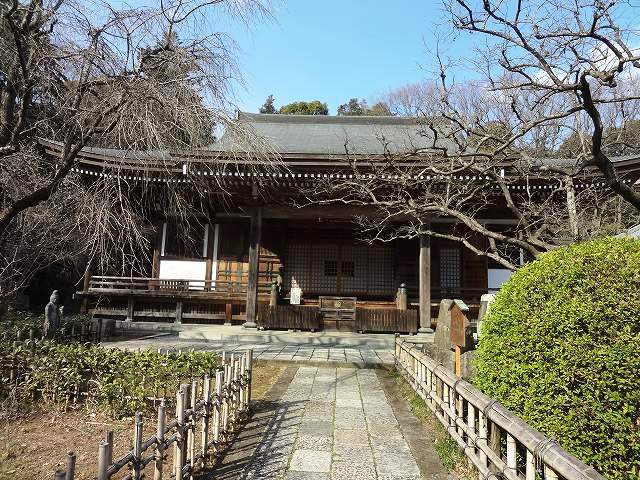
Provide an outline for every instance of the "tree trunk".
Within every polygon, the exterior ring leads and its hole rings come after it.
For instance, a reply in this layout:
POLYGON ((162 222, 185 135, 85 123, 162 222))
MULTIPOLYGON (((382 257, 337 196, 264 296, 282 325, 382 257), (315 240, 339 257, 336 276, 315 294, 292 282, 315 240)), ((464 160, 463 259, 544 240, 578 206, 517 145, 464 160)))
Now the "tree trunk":
POLYGON ((567 175, 565 179, 565 184, 567 205, 568 211, 569 221, 569 225, 572 235, 576 240, 579 236, 579 230, 575 197, 575 190, 573 181, 572 177, 567 175))

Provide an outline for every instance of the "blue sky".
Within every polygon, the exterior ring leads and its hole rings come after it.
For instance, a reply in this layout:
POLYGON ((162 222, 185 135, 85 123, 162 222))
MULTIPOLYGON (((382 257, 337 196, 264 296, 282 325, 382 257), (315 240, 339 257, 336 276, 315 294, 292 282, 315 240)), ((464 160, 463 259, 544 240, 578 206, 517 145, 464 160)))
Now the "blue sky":
MULTIPOLYGON (((434 45, 434 32, 448 30, 443 24, 440 0, 397 0, 393 1, 365 0, 283 0, 273 6, 273 20, 257 22, 250 30, 240 26, 233 26, 229 32, 240 46, 239 61, 246 87, 236 89, 237 103, 241 110, 256 112, 270 93, 274 95, 277 107, 292 101, 318 99, 328 103, 331 114, 335 114, 337 106, 353 97, 364 98, 369 101, 391 88, 432 76, 433 60, 427 45, 434 45)), ((450 51, 453 56, 470 46, 458 40, 450 51)))

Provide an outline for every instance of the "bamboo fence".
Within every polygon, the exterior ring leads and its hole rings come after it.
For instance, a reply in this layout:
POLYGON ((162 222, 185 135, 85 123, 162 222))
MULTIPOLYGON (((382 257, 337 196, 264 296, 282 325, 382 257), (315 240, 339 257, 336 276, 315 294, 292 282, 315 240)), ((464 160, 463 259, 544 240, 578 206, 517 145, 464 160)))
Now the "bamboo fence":
MULTIPOLYGON (((215 372, 215 384, 208 374, 201 380, 181 385, 176 395, 176 410, 174 418, 167 418, 164 399, 160 402, 156 423, 156 433, 143 441, 143 416, 139 411, 135 417, 135 427, 132 435, 133 448, 117 459, 113 460, 113 432, 109 430, 98 448, 98 480, 107 480, 128 468, 129 473, 123 478, 127 480, 139 480, 146 477, 147 470, 152 471, 153 480, 171 479, 180 480, 193 478, 195 473, 213 464, 213 460, 230 442, 240 426, 248 416, 251 398, 252 349, 240 354, 223 355, 222 363, 215 372), (173 461, 169 463, 167 453, 173 447, 173 461)), ((73 480, 75 473, 75 454, 69 451, 66 469, 57 470, 54 474, 54 480, 73 480)))
POLYGON ((594 468, 585 464, 565 451, 557 444, 528 425, 497 402, 479 391, 469 383, 456 376, 433 359, 422 352, 413 344, 397 338, 395 345, 395 363, 397 369, 425 402, 444 427, 450 436, 454 439, 478 472, 480 479, 539 480, 605 480, 594 468))

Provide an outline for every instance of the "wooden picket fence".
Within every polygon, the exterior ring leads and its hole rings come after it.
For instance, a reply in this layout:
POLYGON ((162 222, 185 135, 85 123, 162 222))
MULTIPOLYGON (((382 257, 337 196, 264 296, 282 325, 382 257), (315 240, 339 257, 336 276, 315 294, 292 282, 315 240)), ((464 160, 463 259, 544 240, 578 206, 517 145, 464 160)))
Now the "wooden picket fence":
MULTIPOLYGON (((250 406, 253 351, 249 350, 241 354, 222 355, 222 363, 216 371, 214 385, 211 377, 206 374, 202 380, 181 385, 176 395, 176 412, 173 418, 167 420, 164 401, 159 405, 156 423, 156 433, 143 441, 143 416, 140 412, 136 414, 133 436, 133 448, 117 459, 113 460, 113 432, 109 431, 98 447, 98 480, 107 480, 128 468, 130 473, 125 476, 124 480, 137 480, 147 478, 145 470, 153 470, 153 480, 171 479, 180 480, 191 477, 196 472, 212 465, 210 460, 226 448, 248 415, 250 406), (167 453, 173 446, 173 460, 169 470, 167 453)), ((54 474, 55 480, 73 480, 76 468, 74 452, 69 452, 65 469, 57 470, 54 474)))
POLYGON ((605 480, 594 468, 585 464, 564 450, 556 443, 531 427, 496 401, 487 396, 421 351, 413 344, 397 338, 395 345, 396 368, 428 406, 476 469, 480 479, 533 480, 605 480))

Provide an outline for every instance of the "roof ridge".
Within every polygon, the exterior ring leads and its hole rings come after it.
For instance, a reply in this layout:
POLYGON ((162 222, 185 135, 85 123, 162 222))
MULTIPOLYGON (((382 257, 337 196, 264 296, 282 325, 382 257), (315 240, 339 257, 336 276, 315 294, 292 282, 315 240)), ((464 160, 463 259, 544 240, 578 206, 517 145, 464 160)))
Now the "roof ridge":
POLYGON ((420 123, 420 117, 415 117, 395 116, 391 115, 387 116, 361 115, 347 115, 343 116, 335 115, 312 115, 290 114, 267 114, 246 112, 238 111, 238 120, 244 120, 255 123, 278 123, 301 124, 355 124, 372 125, 376 124, 385 125, 414 125, 420 123))

